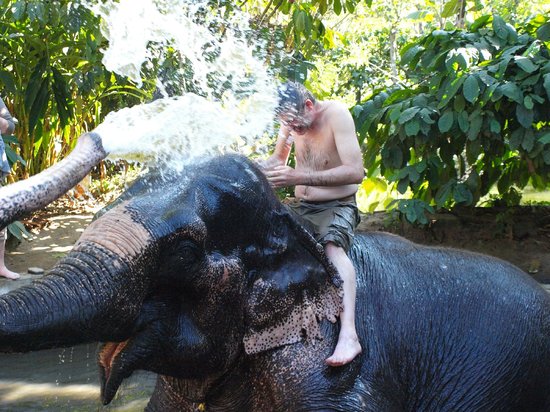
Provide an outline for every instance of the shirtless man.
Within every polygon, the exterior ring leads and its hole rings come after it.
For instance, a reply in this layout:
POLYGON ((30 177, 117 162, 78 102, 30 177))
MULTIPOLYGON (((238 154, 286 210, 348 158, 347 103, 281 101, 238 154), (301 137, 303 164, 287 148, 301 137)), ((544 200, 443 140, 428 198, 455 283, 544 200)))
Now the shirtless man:
POLYGON ((355 328, 355 312, 356 282, 354 268, 346 253, 350 246, 355 228, 359 222, 359 216, 355 201, 355 193, 364 176, 362 157, 353 120, 348 110, 343 104, 333 101, 317 101, 305 87, 298 83, 286 83, 281 87, 278 114, 281 125, 275 149, 272 155, 261 165, 270 184, 275 188, 295 186, 296 205, 289 205, 293 211, 314 225, 316 238, 324 246, 326 254, 337 269, 344 283, 343 311, 340 316, 341 325, 338 342, 333 354, 325 360, 329 366, 340 366, 350 362, 362 351, 355 328), (296 167, 292 168, 287 163, 293 143, 295 147, 296 167))

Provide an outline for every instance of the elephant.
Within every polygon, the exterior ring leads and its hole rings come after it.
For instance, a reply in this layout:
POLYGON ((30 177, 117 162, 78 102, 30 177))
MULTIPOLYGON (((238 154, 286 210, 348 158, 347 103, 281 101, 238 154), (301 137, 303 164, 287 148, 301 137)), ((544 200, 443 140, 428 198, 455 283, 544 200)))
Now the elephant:
MULTIPOLYGON (((323 361, 333 350, 338 334, 338 317, 342 304, 341 279, 308 228, 282 204, 255 163, 238 154, 227 154, 192 163, 181 172, 152 173, 141 178, 88 226, 70 252, 43 278, 0 297, 0 352, 22 352, 101 341, 98 351, 102 403, 109 404, 122 382, 136 370, 149 370, 159 375, 146 411, 550 411, 550 299, 547 293, 523 271, 502 260, 462 250, 418 245, 398 236, 382 232, 358 233, 349 253, 357 274, 357 328, 364 352, 347 366, 330 367, 323 361)), ((42 205, 69 188, 105 154, 100 137, 91 133, 81 137, 82 142, 58 169, 13 185, 9 192, 0 192, 0 226, 42 205)))

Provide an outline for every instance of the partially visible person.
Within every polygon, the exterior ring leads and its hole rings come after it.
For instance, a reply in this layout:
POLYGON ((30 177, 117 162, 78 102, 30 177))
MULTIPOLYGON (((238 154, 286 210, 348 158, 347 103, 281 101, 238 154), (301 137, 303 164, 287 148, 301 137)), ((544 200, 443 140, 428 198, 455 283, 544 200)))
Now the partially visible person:
POLYGON ((355 198, 356 191, 364 176, 362 156, 351 114, 343 104, 335 101, 318 101, 301 83, 287 82, 279 90, 280 101, 277 113, 281 124, 275 150, 267 160, 259 163, 271 185, 276 188, 294 186, 297 204, 289 204, 293 212, 312 223, 317 241, 323 245, 327 255, 338 271, 344 283, 343 311, 340 315, 340 329, 338 342, 332 355, 325 360, 329 366, 340 366, 351 362, 362 350, 356 331, 355 322, 356 277, 353 265, 347 254, 353 238, 353 233, 360 220, 355 198), (295 149, 296 168, 292 168, 286 164, 293 144, 295 149))
MULTIPOLYGON (((9 134, 12 134, 15 128, 15 122, 2 99, 0 98, 0 135, 9 134)), ((0 276, 3 277, 14 280, 19 278, 20 276, 6 267, 4 258, 5 252, 5 243, 7 235, 7 229, 0 230, 0 276)), ((7 160, 3 140, 0 136, 0 182, 4 182, 5 177, 10 174, 11 169, 7 160)))

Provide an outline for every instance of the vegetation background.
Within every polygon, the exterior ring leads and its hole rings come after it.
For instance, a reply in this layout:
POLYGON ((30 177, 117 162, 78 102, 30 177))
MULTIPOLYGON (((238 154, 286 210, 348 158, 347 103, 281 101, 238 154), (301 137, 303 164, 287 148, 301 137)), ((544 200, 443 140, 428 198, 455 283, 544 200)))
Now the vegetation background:
MULTIPOLYGON (((430 225, 434 213, 484 206, 512 207, 522 204, 548 204, 550 179, 550 6, 546 0, 422 0, 407 2, 395 0, 244 0, 239 2, 218 0, 209 2, 205 12, 227 17, 241 10, 249 14, 251 26, 250 41, 263 41, 268 52, 261 56, 277 77, 304 82, 320 99, 338 99, 348 104, 355 120, 367 175, 358 194, 361 211, 387 210, 413 224, 430 225)), ((142 70, 144 86, 139 88, 130 81, 106 70, 101 62, 106 41, 100 31, 100 20, 77 1, 2 0, 0 15, 0 90, 11 111, 19 120, 15 136, 3 136, 13 168, 12 181, 29 177, 54 164, 70 151, 81 134, 96 127, 109 112, 153 99, 157 92, 155 81, 158 75, 168 80, 170 93, 193 91, 193 84, 180 76, 186 61, 175 53, 160 65, 153 62, 142 70)), ((128 165, 103 162, 94 173, 96 196, 113 190, 107 178, 128 169, 128 165)), ((20 236, 24 228, 17 224, 10 226, 11 233, 20 236)), ((224 26, 210 26, 210 30, 223 36, 224 26)))

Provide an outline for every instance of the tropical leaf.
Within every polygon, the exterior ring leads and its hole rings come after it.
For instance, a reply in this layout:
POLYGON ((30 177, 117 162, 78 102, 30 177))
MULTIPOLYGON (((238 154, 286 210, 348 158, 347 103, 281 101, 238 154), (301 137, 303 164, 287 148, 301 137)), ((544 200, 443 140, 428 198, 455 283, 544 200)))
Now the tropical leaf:
POLYGON ((463 90, 464 98, 471 103, 475 102, 479 96, 480 90, 478 81, 475 75, 471 75, 467 77, 464 83, 463 90))

